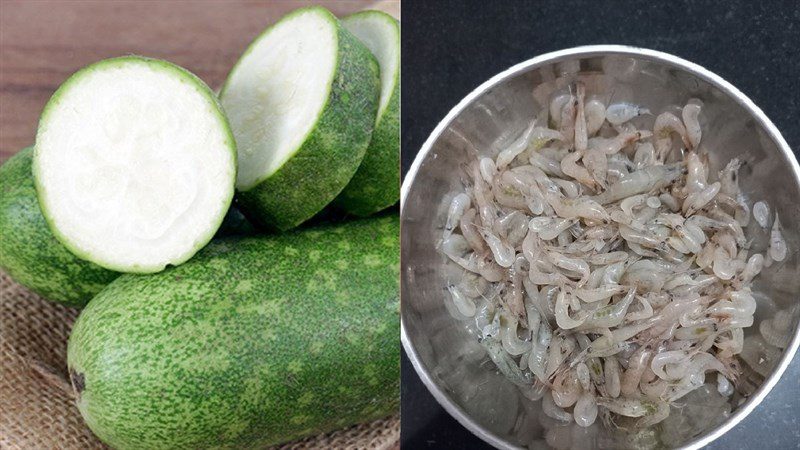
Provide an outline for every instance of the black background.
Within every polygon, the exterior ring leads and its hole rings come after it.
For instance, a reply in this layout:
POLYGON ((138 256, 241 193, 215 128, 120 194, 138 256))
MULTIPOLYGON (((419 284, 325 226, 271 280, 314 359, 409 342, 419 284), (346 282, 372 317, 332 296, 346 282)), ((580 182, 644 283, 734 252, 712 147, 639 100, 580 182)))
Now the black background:
MULTIPOLYGON (((800 146, 800 5, 792 1, 544 1, 455 1, 403 0, 402 5, 402 166, 404 175, 422 144, 436 125, 463 97, 488 78, 510 66, 546 52, 589 44, 625 44, 665 51, 699 64, 723 77, 750 97, 774 122, 795 152, 800 146)), ((480 449, 489 447, 462 427, 443 410, 428 392, 404 354, 402 366, 402 448, 480 449)), ((795 389, 795 404, 800 393, 795 389)), ((725 437, 737 434, 735 429, 725 437)), ((758 445, 754 442, 740 447, 758 445)))

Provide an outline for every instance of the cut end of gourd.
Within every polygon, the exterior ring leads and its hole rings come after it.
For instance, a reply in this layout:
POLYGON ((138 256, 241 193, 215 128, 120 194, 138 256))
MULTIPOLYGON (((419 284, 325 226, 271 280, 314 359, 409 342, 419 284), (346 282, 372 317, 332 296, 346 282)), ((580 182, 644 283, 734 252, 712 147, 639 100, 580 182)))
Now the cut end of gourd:
POLYGON ((301 9, 285 17, 267 30, 253 42, 232 71, 221 93, 221 101, 229 118, 237 142, 239 165, 236 188, 246 191, 276 172, 297 152, 313 129, 327 102, 337 65, 338 39, 336 20, 325 8, 313 7, 301 9))
POLYGON ((125 272, 154 272, 186 260, 209 241, 218 227, 231 201, 236 170, 235 147, 228 125, 211 92, 201 81, 186 71, 167 62, 137 57, 124 57, 99 62, 83 69, 71 77, 56 93, 46 107, 39 125, 33 167, 37 191, 44 215, 57 238, 78 256, 110 269, 125 272))
POLYGON ((356 13, 341 20, 346 29, 355 35, 372 53, 378 61, 380 67, 381 91, 378 113, 378 117, 382 116, 399 81, 400 59, 400 30, 398 22, 391 16, 383 12, 370 10, 356 13))

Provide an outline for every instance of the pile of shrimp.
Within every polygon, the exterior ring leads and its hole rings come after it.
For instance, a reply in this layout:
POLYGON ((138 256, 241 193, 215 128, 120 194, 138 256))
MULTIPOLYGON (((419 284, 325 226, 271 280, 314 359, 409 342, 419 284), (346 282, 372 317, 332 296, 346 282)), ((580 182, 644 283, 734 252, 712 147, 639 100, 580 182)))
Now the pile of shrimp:
POLYGON ((541 400, 546 416, 588 427, 599 417, 607 424, 647 427, 667 418, 671 404, 701 386, 715 373, 719 392, 730 397, 742 371, 736 355, 743 350, 743 328, 751 326, 756 303, 749 287, 762 268, 785 258, 787 250, 777 213, 769 228, 770 215, 765 203, 752 212, 738 186, 739 159, 732 159, 718 174, 710 174, 699 120, 702 104, 693 99, 680 109, 656 115, 652 129, 639 129, 634 123, 653 123, 649 110, 625 102, 606 107, 600 100, 586 98, 585 86, 579 82, 570 86, 570 93, 554 97, 548 110, 494 158, 482 157, 465 167, 464 191, 452 197, 439 249, 456 266, 461 279, 448 285, 451 312, 474 321, 480 341, 499 370, 531 400, 541 400), (769 237, 768 247, 757 253, 743 233, 747 226, 759 226, 769 237))

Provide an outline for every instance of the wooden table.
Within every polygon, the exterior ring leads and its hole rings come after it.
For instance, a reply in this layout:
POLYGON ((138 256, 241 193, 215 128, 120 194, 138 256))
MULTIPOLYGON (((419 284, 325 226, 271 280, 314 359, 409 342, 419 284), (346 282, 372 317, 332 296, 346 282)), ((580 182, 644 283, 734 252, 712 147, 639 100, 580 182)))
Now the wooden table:
POLYGON ((399 16, 399 1, 344 0, 311 2, 305 1, 243 1, 239 0, 171 1, 144 0, 132 1, 35 1, 0 0, 0 163, 21 149, 33 144, 39 116, 48 99, 61 83, 81 67, 101 59, 128 54, 136 54, 165 59, 184 67, 197 75, 215 90, 220 86, 232 66, 250 41, 269 25, 291 10, 311 4, 322 4, 339 17, 366 8, 380 9, 399 16))

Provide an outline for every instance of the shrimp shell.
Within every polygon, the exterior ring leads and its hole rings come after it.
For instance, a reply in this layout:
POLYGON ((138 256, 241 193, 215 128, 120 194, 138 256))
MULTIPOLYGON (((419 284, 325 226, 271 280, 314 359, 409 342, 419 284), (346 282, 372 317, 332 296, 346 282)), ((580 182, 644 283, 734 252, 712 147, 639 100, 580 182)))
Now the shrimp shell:
POLYGON ((682 117, 686 132, 686 136, 690 145, 690 149, 695 148, 699 145, 701 138, 702 132, 698 118, 701 107, 698 103, 689 103, 682 108, 682 117))
POLYGON ((628 103, 618 103, 616 104, 609 105, 606 111, 606 120, 613 125, 620 125, 638 116, 651 113, 647 108, 641 108, 640 106, 628 103))
POLYGON ((782 261, 786 258, 787 252, 787 248, 786 243, 782 235, 780 222, 778 214, 776 213, 771 231, 769 247, 768 253, 771 259, 778 262, 782 261))
POLYGON ((757 201, 753 206, 752 211, 753 217, 761 228, 766 229, 769 225, 769 218, 770 216, 769 207, 767 203, 763 201, 757 201))

